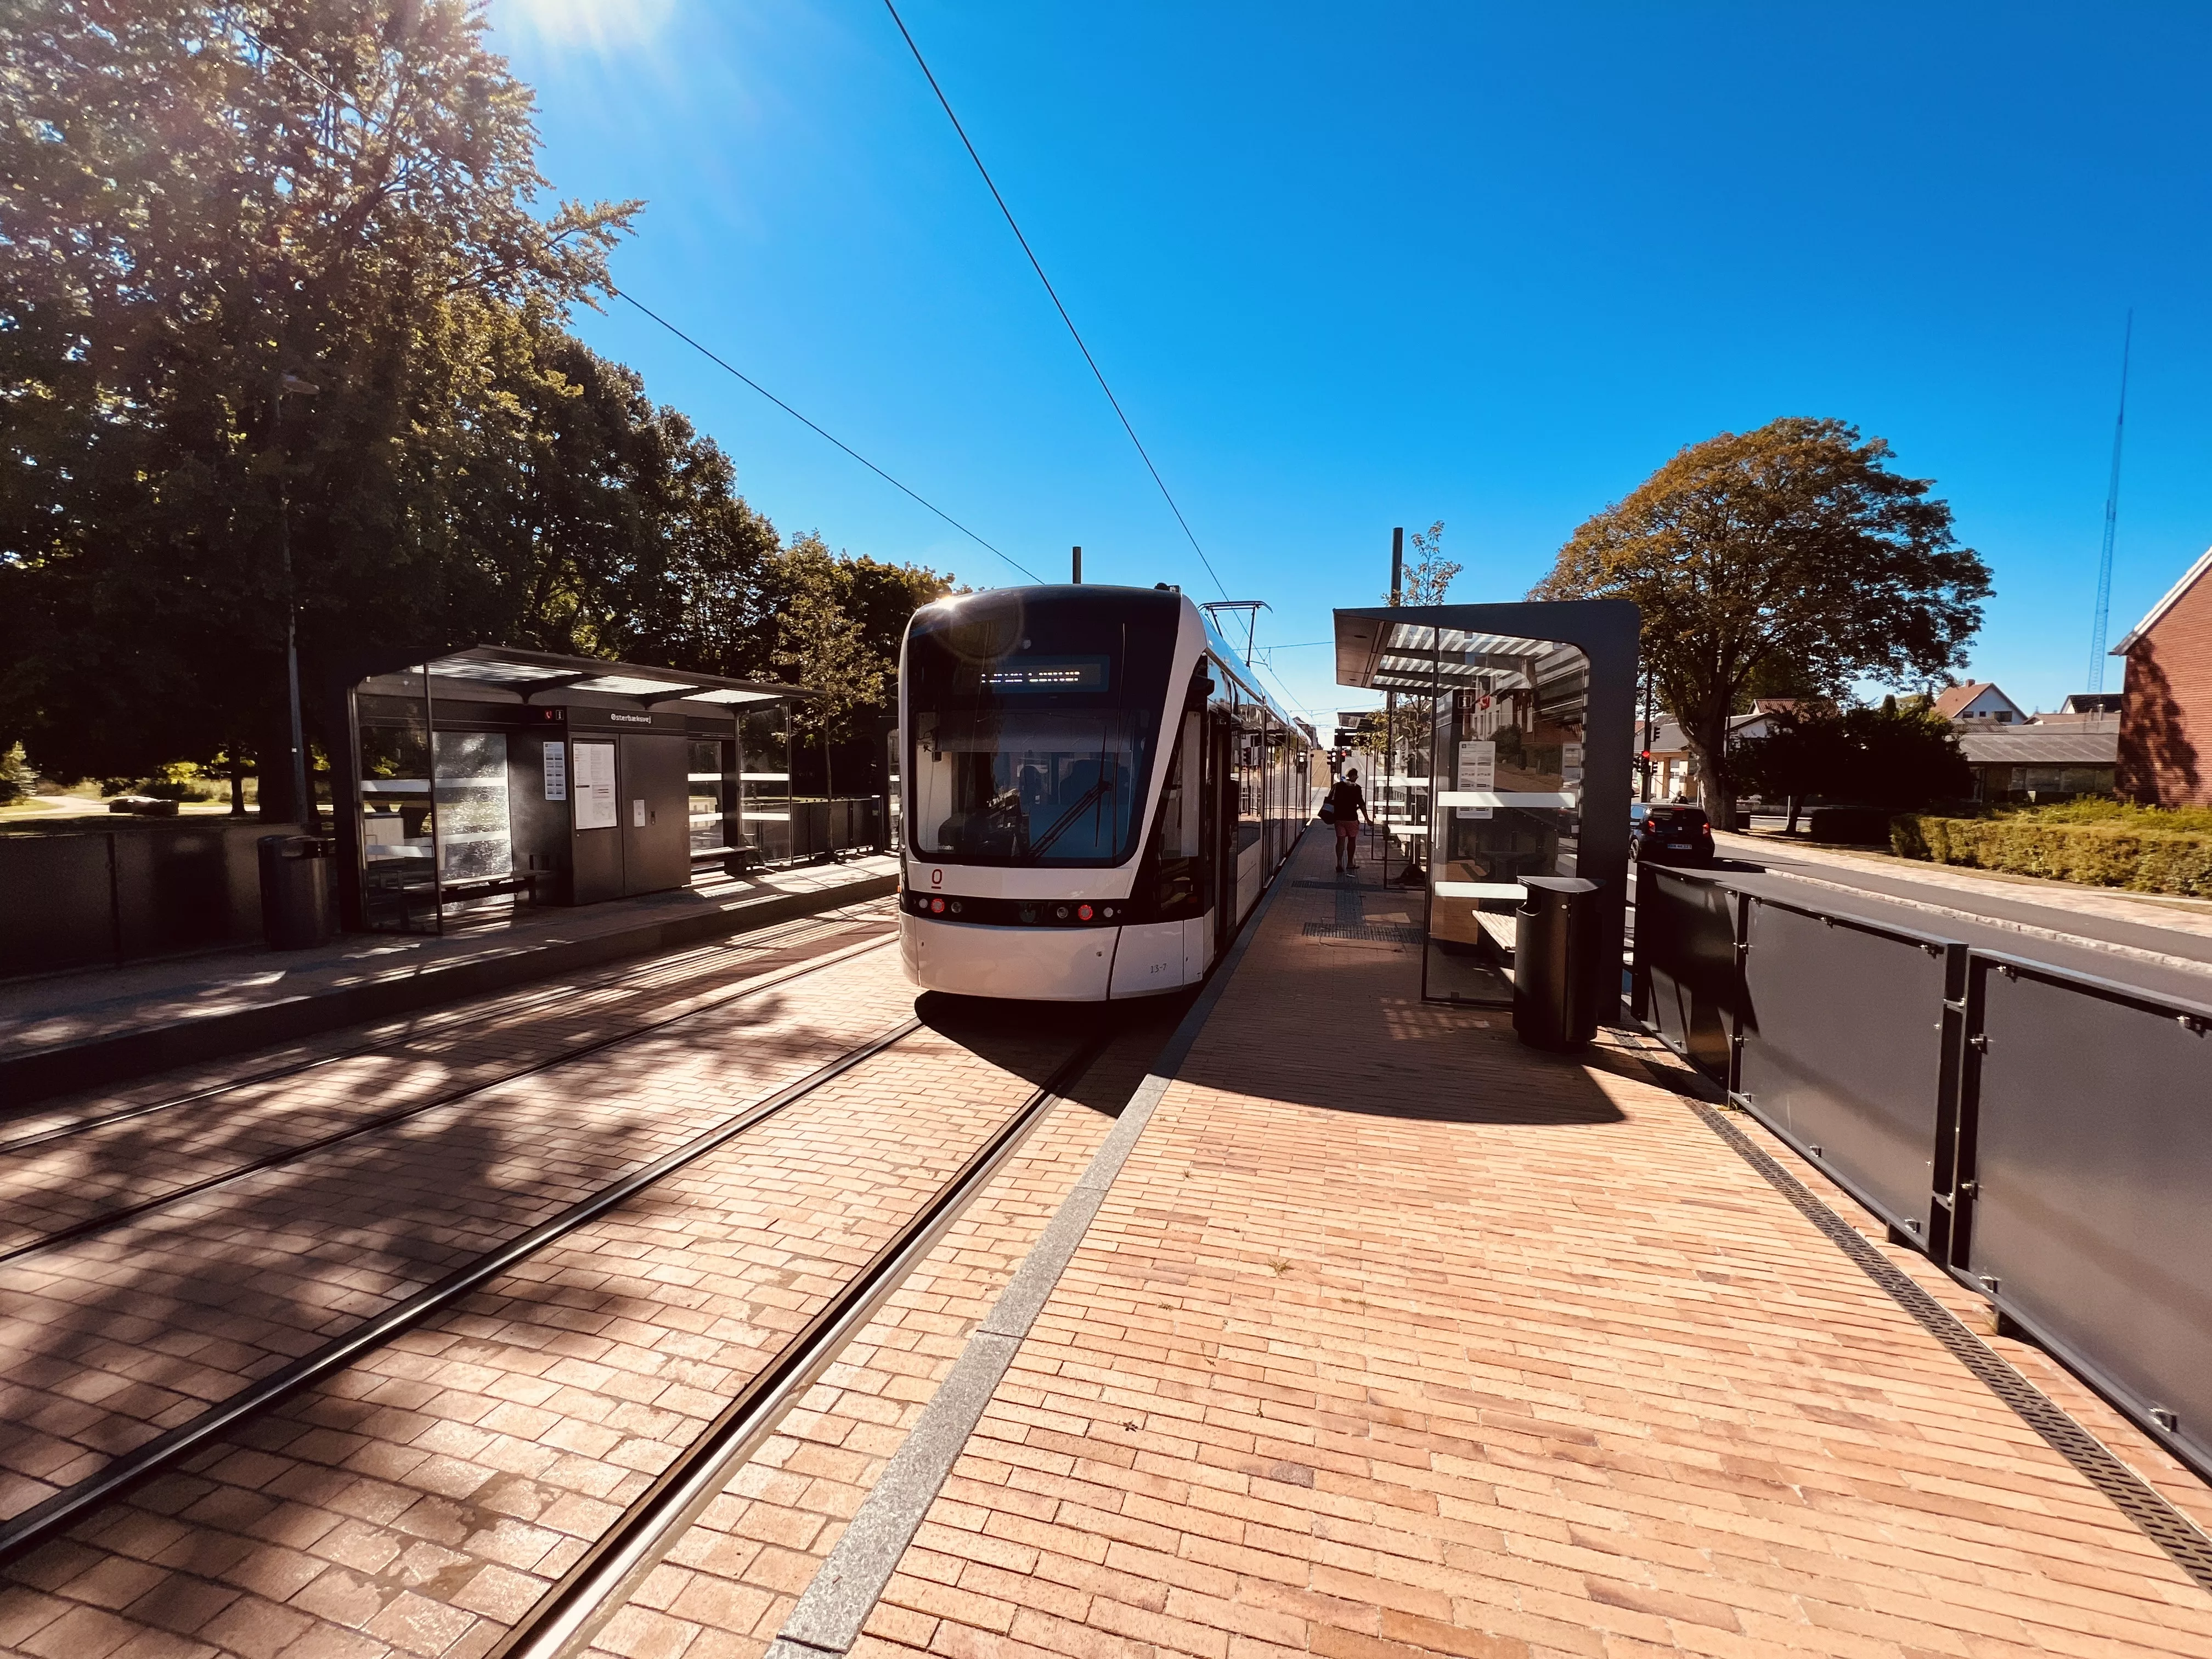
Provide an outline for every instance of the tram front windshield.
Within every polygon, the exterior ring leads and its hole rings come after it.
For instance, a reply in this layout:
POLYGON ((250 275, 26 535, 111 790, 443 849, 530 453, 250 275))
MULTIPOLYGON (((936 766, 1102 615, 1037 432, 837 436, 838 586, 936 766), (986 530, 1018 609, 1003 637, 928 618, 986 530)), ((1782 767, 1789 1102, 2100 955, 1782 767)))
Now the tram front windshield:
POLYGON ((1134 856, 1179 611, 1170 597, 1141 592, 1066 598, 1016 592, 975 596, 917 619, 907 645, 912 850, 917 856, 961 863, 1047 866, 1111 866, 1134 856))

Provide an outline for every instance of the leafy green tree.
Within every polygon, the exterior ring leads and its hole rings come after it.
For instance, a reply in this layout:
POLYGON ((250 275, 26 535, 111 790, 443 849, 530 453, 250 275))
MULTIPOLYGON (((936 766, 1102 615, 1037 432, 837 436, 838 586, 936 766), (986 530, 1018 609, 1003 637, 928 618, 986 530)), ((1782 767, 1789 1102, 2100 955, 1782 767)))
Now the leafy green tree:
POLYGON ((893 665, 852 613, 853 576, 815 534, 799 538, 784 556, 775 665, 812 696, 793 706, 793 722, 818 742, 824 761, 825 794, 835 799, 834 751, 836 744, 852 737, 854 720, 862 709, 884 704, 893 665))
MULTIPOLYGON (((1412 606, 1444 604, 1449 585, 1464 567, 1443 557, 1444 520, 1436 520, 1425 532, 1415 530, 1409 538, 1415 556, 1403 569, 1399 593, 1383 595, 1385 603, 1412 606)), ((1427 754, 1432 733, 1434 699, 1419 694, 1400 692, 1386 711, 1382 741, 1385 773, 1397 770, 1389 755, 1427 754)))
POLYGON ((763 635, 773 643, 773 653, 763 672, 793 680, 818 694, 816 701, 797 712, 794 718, 821 750, 829 782, 834 746, 872 735, 870 718, 892 713, 898 657, 907 623, 915 610, 951 591, 950 579, 925 567, 900 565, 831 551, 817 532, 794 538, 763 577, 762 604, 774 621, 763 635))
POLYGON ((1415 556, 1413 562, 1403 568, 1401 593, 1383 595, 1386 603, 1407 605, 1431 605, 1443 603, 1449 584, 1462 571, 1462 565, 1446 560, 1442 550, 1445 521, 1434 521, 1425 532, 1416 530, 1410 538, 1415 556))
POLYGON ((1760 737, 1735 738, 1729 748, 1729 764, 1733 785, 1765 799, 1781 799, 1786 802, 1785 833, 1795 833, 1802 805, 1807 798, 1832 787, 1843 771, 1847 746, 1839 719, 1778 714, 1770 720, 1771 732, 1760 737))
POLYGON ((341 682, 372 665, 483 641, 763 678, 798 651, 822 681, 869 688, 915 606, 947 586, 933 571, 830 556, 815 538, 798 559, 738 494, 730 458, 564 328, 567 308, 605 289, 605 258, 635 204, 541 207, 529 94, 485 46, 483 14, 466 0, 52 0, 0 31, 0 740, 21 740, 54 773, 144 779, 164 763, 190 760, 234 779, 258 770, 264 812, 289 816, 287 747, 282 655, 288 607, 297 601, 304 682, 341 682))
POLYGON ((1733 827, 1735 784, 1727 746, 1728 720, 1764 665, 1783 663, 1809 688, 1838 698, 1861 679, 1897 685, 1933 682, 1960 665, 1992 586, 1979 555, 1955 543, 1948 504, 1929 496, 1929 483, 1889 471, 1890 447, 1838 420, 1788 417, 1746 434, 1724 434, 1683 450, 1636 490, 1580 526, 1532 598, 1627 597, 1642 608, 1644 647, 1663 702, 1679 719, 1698 763, 1701 800, 1716 825, 1733 827))
MULTIPOLYGON (((64 771, 132 772, 258 734, 263 753, 282 750, 281 653, 287 602, 297 597, 305 659, 380 643, 434 644, 468 633, 498 567, 469 561, 480 530, 452 509, 469 503, 464 463, 490 440, 516 387, 501 369, 537 362, 514 344, 555 327, 559 308, 605 284, 605 258, 632 206, 569 204, 541 215, 530 94, 484 45, 483 12, 462 0, 250 0, 219 6, 179 0, 52 0, 0 29, 0 716, 64 771), (281 542, 288 526, 295 578, 287 585, 281 542), (289 374, 316 394, 280 395, 289 374)), ((268 768, 264 789, 281 797, 282 768, 268 768)))
POLYGON ((1765 796, 1781 795, 1789 801, 1788 831, 1795 833, 1800 803, 1814 795, 1832 803, 1871 805, 1901 811, 1962 799, 1972 791, 1972 776, 1951 722, 1936 714, 1926 697, 1892 697, 1877 705, 1800 715, 1777 715, 1770 735, 1735 740, 1729 750, 1730 773, 1737 782, 1765 796))

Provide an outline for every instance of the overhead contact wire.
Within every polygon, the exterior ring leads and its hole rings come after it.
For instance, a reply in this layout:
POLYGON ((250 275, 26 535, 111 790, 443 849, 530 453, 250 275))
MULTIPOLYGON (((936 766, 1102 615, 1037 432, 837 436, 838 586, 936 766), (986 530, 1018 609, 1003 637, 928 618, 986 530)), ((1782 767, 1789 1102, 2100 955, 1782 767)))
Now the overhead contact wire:
POLYGON ((965 536, 1035 581, 1042 580, 1036 574, 796 410, 680 328, 625 292, 608 283, 609 291, 757 392, 965 536))
POLYGON ((942 89, 891 0, 884 0, 886 8, 1063 322, 1190 544, 1225 599, 1227 592, 1095 359, 942 89))

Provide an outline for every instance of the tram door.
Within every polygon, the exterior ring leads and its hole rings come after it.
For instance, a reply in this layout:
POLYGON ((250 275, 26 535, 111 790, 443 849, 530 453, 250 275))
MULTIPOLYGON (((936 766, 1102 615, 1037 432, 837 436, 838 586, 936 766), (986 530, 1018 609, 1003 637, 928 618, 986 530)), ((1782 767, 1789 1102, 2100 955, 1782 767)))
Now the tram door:
POLYGON ((1237 864, 1237 842, 1239 812, 1238 780, 1235 764, 1236 725, 1224 709, 1210 708, 1206 720, 1205 831, 1208 850, 1206 902, 1215 920, 1212 956, 1218 960, 1235 933, 1237 864))

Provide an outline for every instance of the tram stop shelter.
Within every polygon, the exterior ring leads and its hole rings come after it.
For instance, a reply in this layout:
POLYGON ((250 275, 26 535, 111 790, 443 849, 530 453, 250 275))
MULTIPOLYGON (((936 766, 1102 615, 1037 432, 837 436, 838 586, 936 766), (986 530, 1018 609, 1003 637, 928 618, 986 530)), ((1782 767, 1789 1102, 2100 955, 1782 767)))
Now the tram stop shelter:
POLYGON ((1428 711, 1428 789, 1413 795, 1409 854, 1426 869, 1422 995, 1429 1001, 1510 1006, 1514 914, 1526 902, 1528 878, 1578 877, 1595 884, 1597 951, 1583 966, 1589 1005, 1609 1014, 1620 1001, 1620 946, 1625 938, 1639 611, 1626 599, 1346 609, 1334 611, 1337 683, 1416 701, 1428 711))
POLYGON ((807 695, 797 686, 480 645, 370 674, 345 690, 345 724, 350 755, 332 766, 341 925, 367 931, 441 932, 456 914, 489 897, 535 905, 581 905, 689 885, 696 860, 717 860, 732 872, 792 857, 791 708, 807 695))

